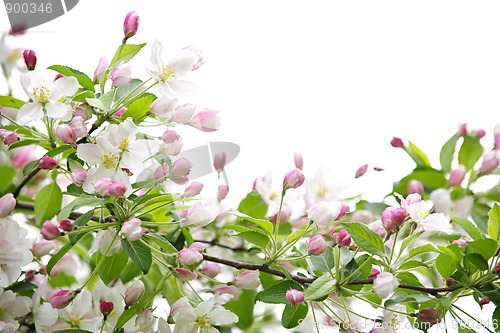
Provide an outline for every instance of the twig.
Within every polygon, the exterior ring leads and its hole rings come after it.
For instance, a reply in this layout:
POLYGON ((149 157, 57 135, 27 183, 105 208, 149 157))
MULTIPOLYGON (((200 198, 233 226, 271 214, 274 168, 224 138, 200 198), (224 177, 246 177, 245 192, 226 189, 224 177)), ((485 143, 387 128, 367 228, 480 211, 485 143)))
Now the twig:
POLYGON ((14 198, 17 198, 22 188, 41 170, 39 167, 37 167, 31 171, 23 180, 14 191, 13 194, 14 198))

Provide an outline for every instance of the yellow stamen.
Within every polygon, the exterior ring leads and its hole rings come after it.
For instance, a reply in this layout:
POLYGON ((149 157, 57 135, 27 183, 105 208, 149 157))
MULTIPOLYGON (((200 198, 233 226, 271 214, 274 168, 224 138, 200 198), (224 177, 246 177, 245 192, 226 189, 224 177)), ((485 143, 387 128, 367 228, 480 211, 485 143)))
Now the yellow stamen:
POLYGON ((327 195, 328 191, 329 191, 327 187, 323 185, 319 185, 317 192, 317 196, 319 197, 323 197, 327 195))
POLYGON ((33 89, 33 94, 36 99, 41 103, 45 103, 49 100, 48 99, 50 92, 51 91, 44 86, 43 86, 39 88, 37 87, 33 89))
POLYGON ((102 164, 108 169, 112 169, 110 168, 116 169, 118 164, 119 158, 118 156, 110 152, 106 152, 102 157, 102 164))
POLYGON ((161 73, 159 76, 162 81, 165 81, 171 78, 174 78, 175 80, 175 70, 168 66, 163 66, 161 72, 161 73))
POLYGON ((123 151, 125 151, 128 147, 130 143, 130 138, 126 137, 122 137, 120 143, 119 148, 123 151))

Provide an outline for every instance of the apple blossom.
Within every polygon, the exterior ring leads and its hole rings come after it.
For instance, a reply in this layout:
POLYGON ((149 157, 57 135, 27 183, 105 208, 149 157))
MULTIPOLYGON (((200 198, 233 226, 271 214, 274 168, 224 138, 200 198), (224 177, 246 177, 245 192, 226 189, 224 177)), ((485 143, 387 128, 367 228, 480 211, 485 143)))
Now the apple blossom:
POLYGON ((467 170, 464 165, 459 165, 458 167, 450 172, 449 179, 449 184, 452 186, 460 186, 460 185, 464 179, 467 172, 467 170))
POLYGON ((246 270, 239 274, 234 280, 234 285, 242 289, 246 289, 251 290, 257 288, 260 284, 259 271, 257 270, 246 270))
POLYGON ((48 220, 45 220, 42 226, 41 232, 41 235, 47 240, 51 240, 55 239, 60 236, 60 232, 58 228, 52 221, 48 220))
POLYGON ((33 255, 39 258, 40 258, 45 255, 50 253, 55 247, 54 242, 43 239, 41 239, 36 243, 35 243, 31 249, 31 251, 33 255))
POLYGON ((327 224, 335 219, 340 214, 341 208, 341 204, 337 202, 328 202, 320 201, 313 204, 308 210, 308 218, 316 223, 318 226, 323 228, 327 226, 327 224))
POLYGON ((218 110, 208 109, 204 109, 199 111, 189 120, 188 124, 197 129, 204 132, 211 132, 216 131, 220 129, 220 118, 218 110))
POLYGON ((372 223, 374 219, 373 214, 370 210, 364 209, 360 209, 362 210, 357 210, 352 213, 349 217, 349 221, 354 222, 360 222, 366 224, 372 223))
POLYGON ((56 127, 56 135, 63 143, 68 144, 74 143, 77 139, 78 137, 71 126, 66 124, 63 124, 56 127))
POLYGON ((125 194, 128 188, 127 189, 127 184, 124 183, 119 181, 113 181, 110 185, 108 191, 109 195, 112 196, 117 197, 121 196, 125 194))
POLYGON ((483 155, 483 158, 480 167, 480 173, 483 174, 488 174, 495 170, 498 166, 500 162, 500 161, 495 150, 491 150, 489 151, 483 155))
POLYGON ((394 292, 394 291, 399 285, 397 278, 392 274, 388 272, 384 272, 377 275, 373 281, 373 290, 379 297, 383 299, 387 297, 394 292))
POLYGON ((172 118, 174 111, 178 104, 178 100, 175 96, 167 95, 162 95, 155 100, 151 105, 151 111, 155 116, 166 119, 170 120, 172 118))
POLYGON ((174 109, 173 114, 173 121, 180 124, 188 124, 191 119, 195 111, 195 106, 189 103, 186 103, 186 104, 178 106, 174 109))
POLYGON ((54 158, 46 156, 43 156, 39 162, 38 167, 41 169, 50 170, 56 167, 57 166, 57 162, 54 158))
POLYGON ((208 204, 203 204, 202 202, 198 201, 190 208, 187 214, 185 221, 185 225, 195 225, 199 227, 205 226, 211 222, 216 218, 219 213, 219 207, 215 205, 207 203, 208 204))
POLYGON ((195 45, 191 45, 184 47, 183 50, 188 50, 194 53, 197 59, 197 63, 194 65, 192 69, 193 71, 199 69, 204 63, 204 57, 203 52, 201 48, 195 45))
POLYGON ((178 260, 181 265, 192 265, 198 263, 203 260, 203 255, 198 251, 194 249, 190 248, 184 248, 178 252, 178 260))
POLYGON ((199 182, 193 182, 187 186, 183 194, 182 193, 182 197, 187 197, 187 198, 196 196, 197 195, 201 192, 203 188, 203 184, 199 182))
POLYGON ((322 235, 316 235, 310 238, 308 245, 308 253, 311 255, 319 255, 323 253, 328 247, 328 246, 322 235))
POLYGON ((174 270, 175 272, 177 277, 182 281, 187 282, 185 281, 190 281, 196 279, 198 276, 198 274, 186 268, 175 268, 174 270))
POLYGON ((98 64, 94 71, 94 75, 93 80, 94 84, 99 82, 101 78, 101 77, 106 71, 109 66, 109 60, 105 57, 101 57, 99 60, 98 64))
POLYGON ((424 323, 426 323, 432 326, 441 322, 442 318, 441 313, 437 310, 433 308, 426 308, 422 309, 418 312, 417 317, 424 323))
POLYGON ((72 170, 74 171, 70 174, 71 179, 75 185, 80 186, 85 182, 87 176, 87 172, 85 170, 78 168, 76 168, 72 170))
POLYGON ((207 276, 211 278, 215 278, 221 271, 221 268, 219 264, 215 263, 207 263, 202 269, 202 273, 207 276))
POLYGON ((226 154, 223 152, 215 155, 213 159, 213 165, 215 169, 218 173, 222 172, 225 166, 226 162, 226 154))
POLYGON ((0 129, 0 138, 5 145, 9 145, 18 141, 19 140, 17 135, 14 131, 2 129, 0 129))
POLYGON ((229 185, 227 184, 220 184, 219 186, 218 184, 217 199, 219 202, 225 199, 226 198, 229 191, 229 185))
POLYGON ((86 126, 84 118, 79 116, 74 116, 74 117, 71 122, 71 126, 73 130, 73 131, 77 137, 86 137, 88 134, 87 126, 86 126))
POLYGON ((50 298, 50 304, 51 304, 53 308, 62 309, 69 305, 72 302, 76 295, 76 293, 77 292, 64 289, 53 293, 50 298))
POLYGON ((391 143, 392 146, 396 148, 404 148, 405 146, 401 138, 397 137, 393 137, 390 143, 391 143))
POLYGON ((16 281, 21 274, 21 267, 31 262, 33 258, 33 255, 31 251, 33 244, 33 240, 28 238, 28 231, 20 226, 17 222, 4 219, 0 219, 0 287, 5 287, 9 286, 16 281))
POLYGON ((418 181, 420 180, 415 180, 413 179, 408 182, 407 187, 408 193, 414 193, 423 194, 424 192, 424 188, 422 182, 418 181))
POLYGON ((64 231, 69 232, 73 230, 74 229, 74 225, 73 224, 70 220, 66 219, 64 219, 59 222, 59 228, 64 231))
POLYGON ((355 178, 359 178, 365 174, 367 170, 369 165, 367 164, 363 164, 365 165, 360 166, 357 170, 355 174, 355 178))
POLYGON ((132 67, 128 64, 122 64, 117 66, 110 72, 110 76, 112 81, 112 85, 118 87, 123 87, 127 85, 131 82, 132 78, 131 75, 132 67))
POLYGON ((286 298, 289 303, 293 306, 295 306, 304 302, 305 298, 304 299, 304 295, 301 291, 291 288, 290 289, 286 291, 286 298))
POLYGON ((126 17, 125 17, 123 25, 124 37, 124 41, 125 41, 129 38, 134 36, 137 32, 140 21, 140 19, 138 15, 137 15, 135 11, 130 11, 132 12, 127 13, 126 17))
POLYGON ((145 288, 143 281, 139 279, 136 279, 128 286, 125 292, 124 298, 125 302, 126 305, 130 306, 136 303, 142 296, 144 294, 145 288))
POLYGON ((23 51, 23 58, 27 69, 31 71, 34 70, 37 62, 37 58, 35 53, 33 50, 29 50, 27 49, 23 51))
POLYGON ((287 173, 286 174, 283 181, 283 187, 285 190, 291 188, 297 188, 301 186, 304 182, 305 181, 305 177, 301 171, 299 169, 295 168, 287 173))
POLYGON ((13 195, 14 194, 8 193, 7 193, 0 198, 0 218, 4 218, 10 215, 13 211, 16 205, 16 200, 13 195))
POLYGON ((144 232, 144 231, 141 226, 142 222, 142 221, 137 218, 133 218, 129 220, 124 222, 122 227, 121 229, 121 233, 131 241, 135 241, 141 238, 144 232))

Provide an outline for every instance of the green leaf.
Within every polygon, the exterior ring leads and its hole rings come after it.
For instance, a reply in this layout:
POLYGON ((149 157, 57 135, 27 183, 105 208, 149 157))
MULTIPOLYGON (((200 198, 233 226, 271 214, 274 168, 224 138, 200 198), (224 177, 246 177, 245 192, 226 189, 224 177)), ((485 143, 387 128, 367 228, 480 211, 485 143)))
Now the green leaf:
POLYGON ((488 215, 491 208, 491 207, 486 204, 483 204, 476 201, 473 206, 472 213, 471 211, 471 216, 478 228, 483 234, 487 234, 488 232, 488 215))
POLYGON ((488 233, 492 239, 497 240, 495 241, 500 241, 500 207, 497 202, 495 204, 488 214, 488 233))
POLYGON ((142 44, 123 44, 119 46, 113 58, 110 63, 109 69, 112 69, 121 63, 125 63, 131 60, 146 44, 144 43, 142 44))
POLYGON ((23 175, 26 176, 34 169, 38 166, 40 160, 38 159, 33 161, 32 161, 25 165, 23 169, 23 175))
POLYGON ((242 290, 242 292, 236 300, 232 300, 224 305, 224 307, 238 316, 238 321, 235 325, 243 331, 247 331, 249 327, 253 325, 254 319, 254 299, 256 294, 256 290, 242 290))
POLYGON ((393 186, 393 192, 395 192, 405 196, 408 194, 407 185, 412 180, 416 180, 421 181, 424 187, 427 192, 431 192, 438 188, 442 188, 447 186, 448 182, 444 175, 441 171, 436 170, 432 168, 419 168, 414 171, 400 180, 399 182, 395 182, 393 186))
POLYGON ((67 158, 67 164, 68 170, 72 172, 75 168, 78 168, 83 169, 83 166, 84 162, 80 159, 77 157, 76 153, 71 153, 67 158))
POLYGON ((166 239, 162 236, 158 234, 150 233, 152 234, 149 234, 145 235, 146 238, 154 242, 163 248, 167 253, 171 254, 176 253, 178 252, 176 248, 166 239))
POLYGON ((451 276, 455 271, 457 267, 457 264, 449 255, 442 253, 436 258, 435 266, 436 264, 436 268, 442 277, 445 279, 451 276))
POLYGON ((478 136, 470 136, 468 135, 464 137, 464 140, 458 154, 458 160, 459 164, 464 165, 468 171, 469 170, 472 169, 476 163, 481 157, 484 149, 479 140, 478 136))
MULTIPOLYGON (((108 104, 106 98, 104 101, 100 99, 94 98, 86 98, 86 103, 91 106, 95 108, 99 109, 103 111, 109 112, 110 110, 110 106, 111 102, 110 100, 108 104)), ((106 95, 101 95, 104 96, 106 95)))
POLYGON ((63 152, 73 148, 72 146, 68 145, 63 145, 53 149, 46 153, 46 156, 53 157, 63 152))
POLYGON ((274 304, 289 304, 286 298, 286 292, 290 289, 295 289, 301 291, 303 290, 301 286, 294 280, 282 280, 265 289, 258 293, 255 297, 255 301, 260 301, 265 303, 274 304))
POLYGON ((26 102, 23 101, 9 96, 0 96, 0 107, 9 107, 17 109, 21 108, 26 102))
POLYGON ((476 253, 481 255, 486 261, 495 255, 498 249, 498 242, 492 239, 484 238, 485 239, 480 239, 471 242, 467 242, 466 253, 476 253))
POLYGON ((21 292, 33 290, 37 288, 37 285, 34 284, 29 282, 23 281, 18 281, 5 288, 4 291, 9 290, 15 293, 19 293, 21 292))
POLYGON ((310 230, 305 230, 307 229, 307 225, 304 225, 301 229, 293 231, 286 239, 286 244, 289 244, 299 239, 310 232, 310 230))
POLYGON ((39 144, 41 141, 37 139, 28 139, 30 138, 22 140, 21 140, 9 145, 9 150, 10 150, 21 147, 34 144, 39 144))
POLYGON ((372 254, 381 256, 382 257, 386 256, 383 243, 379 235, 370 229, 365 225, 361 223, 357 222, 344 222, 340 224, 349 232, 351 237, 358 246, 362 249, 372 254))
POLYGON ((101 253, 97 251, 97 261, 103 260, 103 262, 99 268, 98 271, 99 276, 106 285, 108 285, 113 281, 118 278, 127 263, 128 259, 127 255, 124 251, 120 251, 114 255, 110 256, 103 257, 101 253))
POLYGON ((311 263, 314 267, 322 272, 330 272, 333 267, 334 269, 334 258, 333 251, 332 247, 329 246, 321 255, 315 256, 311 256, 310 259, 311 263))
POLYGON ((66 243, 59 251, 52 256, 48 263, 46 267, 47 273, 50 276, 51 271, 54 266, 73 246, 74 245, 70 243, 66 243))
POLYGON ((230 212, 230 213, 250 222, 251 222, 259 226, 265 231, 269 234, 272 234, 273 228, 273 224, 269 221, 264 219, 256 218, 247 215, 243 213, 237 212, 230 212))
POLYGON ((85 103, 88 97, 89 98, 93 98, 95 97, 95 93, 91 91, 85 90, 80 92, 79 92, 72 98, 73 102, 78 102, 85 103))
POLYGON ((433 245, 428 243, 424 245, 411 249, 409 253, 409 257, 412 257, 423 253, 434 252, 439 252, 433 245))
POLYGON ((257 246, 262 249, 266 248, 270 241, 269 237, 267 235, 251 230, 253 231, 248 231, 236 234, 235 236, 238 236, 243 239, 257 246))
POLYGON ((248 193, 246 197, 241 201, 238 207, 238 211, 249 216, 256 218, 263 218, 267 215, 268 206, 257 191, 253 191, 248 193))
MULTIPOLYGON (((76 227, 80 227, 85 225, 90 221, 93 216, 94 212, 94 209, 93 209, 80 216, 75 220, 74 224, 76 227)), ((69 239, 71 244, 76 244, 79 239, 79 234, 69 234, 69 239)))
POLYGON ((459 136, 458 134, 454 134, 443 146, 440 152, 440 162, 442 170, 445 174, 450 172, 456 146, 459 136))
POLYGON ((296 306, 292 306, 288 304, 285 307, 282 317, 282 324, 284 328, 290 329, 299 325, 306 316, 308 312, 308 306, 306 302, 301 304, 297 304, 296 306))
POLYGON ((420 261, 416 260, 407 260, 409 261, 404 261, 398 269, 399 270, 411 270, 415 268, 428 268, 428 266, 420 261))
POLYGON ((59 211, 61 207, 62 201, 62 191, 56 183, 51 183, 43 188, 38 192, 34 202, 34 211, 37 225, 41 225, 45 220, 49 220, 56 215, 59 211))
POLYGON ((430 167, 430 162, 428 158, 425 153, 421 150, 414 144, 412 142, 408 141, 408 146, 409 150, 407 152, 417 164, 419 166, 425 166, 430 167))
POLYGON ((15 170, 10 166, 4 165, 0 165, 0 176, 1 174, 0 181, 0 193, 3 193, 12 185, 12 181, 15 175, 15 170))
POLYGON ((492 315, 492 321, 496 327, 495 326, 495 331, 497 332, 499 331, 499 327, 498 326, 500 322, 500 308, 497 306, 494 311, 492 315))
POLYGON ((488 269, 488 263, 480 254, 474 253, 469 253, 464 256, 464 263, 468 263, 472 264, 478 268, 483 271, 488 269))
POLYGON ((467 219, 457 216, 455 216, 451 218, 452 222, 453 223, 458 224, 473 240, 477 240, 483 238, 482 234, 479 230, 472 222, 467 219))
POLYGON ((48 68, 53 70, 64 75, 65 76, 71 76, 76 78, 81 86, 90 91, 94 92, 94 85, 92 80, 86 75, 84 73, 66 66, 60 65, 55 65, 48 67, 48 68))
POLYGON ((83 196, 77 198, 64 207, 59 213, 57 217, 58 220, 67 219, 71 213, 73 211, 78 208, 87 206, 91 207, 95 207, 103 205, 105 201, 105 199, 93 197, 89 197, 83 196))
POLYGON ((145 94, 128 105, 127 109, 121 116, 122 119, 127 119, 125 118, 131 117, 135 124, 140 124, 144 118, 147 113, 151 110, 151 105, 156 98, 156 96, 149 93, 145 94))
POLYGON ((336 280, 332 278, 329 274, 325 274, 315 280, 306 290, 304 295, 306 300, 313 300, 318 299, 327 295, 331 292, 336 283, 336 280))
POLYGON ((400 251, 401 254, 405 248, 406 249, 412 242, 423 234, 423 231, 419 232, 417 232, 405 238, 404 239, 401 246, 400 251))
POLYGON ((152 257, 151 250, 144 244, 139 240, 131 242, 128 239, 124 238, 122 240, 122 246, 124 250, 128 257, 132 259, 138 268, 146 275, 151 267, 152 261, 152 257))

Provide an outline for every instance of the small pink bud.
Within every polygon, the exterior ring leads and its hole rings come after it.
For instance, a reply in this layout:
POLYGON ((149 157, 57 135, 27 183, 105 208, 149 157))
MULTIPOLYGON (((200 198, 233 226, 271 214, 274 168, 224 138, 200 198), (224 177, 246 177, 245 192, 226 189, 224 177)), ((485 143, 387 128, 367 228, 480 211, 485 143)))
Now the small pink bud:
POLYGON ((113 114, 113 116, 118 118, 122 116, 122 114, 128 109, 124 107, 121 108, 113 114))
POLYGON ((64 77, 65 76, 59 73, 58 72, 55 76, 53 81, 55 82, 55 81, 59 80, 59 79, 64 77))
POLYGON ((283 183, 283 187, 285 190, 291 188, 297 188, 303 184, 305 180, 305 178, 303 174, 299 169, 295 168, 287 173, 284 178, 283 183))
POLYGON ((109 189, 112 184, 113 184, 113 180, 111 178, 103 177, 104 178, 99 178, 96 182, 94 188, 96 193, 97 193, 102 196, 108 196, 109 194, 109 189))
POLYGON ((417 193, 413 193, 406 196, 405 200, 409 206, 415 203, 421 202, 421 195, 417 193))
POLYGON ((141 238, 144 232, 141 226, 142 222, 142 221, 137 218, 133 218, 129 220, 125 222, 124 221, 121 231, 121 233, 131 241, 135 241, 141 238))
POLYGON ((18 137, 16 133, 10 130, 0 129, 0 138, 5 145, 9 145, 13 143, 18 141, 18 137))
POLYGON ((127 85, 131 82, 132 79, 131 74, 132 68, 129 64, 123 65, 119 65, 113 69, 110 73, 111 78, 112 82, 112 85, 118 87, 123 87, 127 85))
POLYGON ((294 163, 296 168, 300 170, 304 169, 303 168, 303 158, 301 154, 297 152, 295 153, 294 154, 294 163))
POLYGON ((87 120, 91 119, 92 115, 92 108, 86 103, 79 103, 75 105, 74 110, 74 116, 76 117, 80 117, 85 120, 87 120))
POLYGON ((55 248, 54 242, 43 239, 41 239, 36 243, 34 244, 31 250, 34 256, 40 258, 49 253, 55 248))
POLYGON ((452 244, 455 244, 459 246, 460 247, 466 247, 467 245, 466 241, 462 238, 458 238, 460 239, 454 240, 453 239, 452 244))
POLYGON ((222 153, 219 153, 214 156, 213 165, 216 170, 218 173, 222 172, 225 166, 226 162, 226 155, 223 151, 222 153))
MULTIPOLYGON (((368 226, 369 228, 370 229, 375 232, 383 239, 386 237, 387 233, 387 231, 383 224, 381 220, 376 220, 368 226)), ((392 223, 391 225, 393 225, 392 223)), ((391 231, 390 229, 389 231, 391 231)))
POLYGON ((113 311, 114 307, 114 306, 113 302, 109 301, 110 302, 103 300, 100 304, 100 312, 103 314, 104 318, 108 318, 106 317, 113 311))
POLYGON ((475 131, 475 135, 480 139, 484 137, 486 134, 485 130, 483 129, 476 129, 475 131))
POLYGON ((37 58, 34 51, 32 50, 27 49, 23 51, 23 56, 25 64, 28 70, 34 70, 37 62, 37 58))
POLYGON ((405 146, 401 138, 397 137, 393 137, 390 143, 391 143, 392 146, 396 148, 404 148, 405 146))
POLYGON ((336 220, 340 220, 341 218, 345 216, 346 213, 350 211, 350 207, 346 204, 341 204, 341 207, 340 212, 336 218, 336 220))
POLYGON ((110 196, 119 197, 125 194, 127 190, 127 186, 125 183, 118 181, 113 181, 109 188, 108 192, 110 196))
POLYGON ((328 247, 328 246, 322 235, 316 235, 312 237, 311 238, 308 244, 308 253, 311 255, 319 255, 325 252, 325 251, 328 247))
POLYGON ((395 289, 400 285, 396 277, 392 274, 388 272, 384 272, 377 275, 373 282, 373 289, 378 296, 383 299, 387 297, 393 293, 395 289))
POLYGON ((382 212, 381 216, 381 220, 385 228, 389 231, 394 231, 395 229, 403 224, 406 218, 405 210, 401 207, 396 208, 392 207, 388 207, 382 212))
POLYGON ((126 17, 125 17, 123 25, 124 36, 124 41, 125 41, 129 38, 134 36, 137 32, 140 21, 139 17, 135 11, 130 11, 132 12, 127 13, 126 17))
POLYGON ((10 215, 13 211, 16 205, 16 200, 13 195, 12 193, 7 193, 0 198, 0 218, 4 218, 10 215))
POLYGON ((77 139, 78 136, 75 133, 72 127, 66 124, 63 124, 56 127, 56 135, 63 143, 68 144, 74 143, 77 139))
POLYGON ((200 242, 194 242, 188 247, 191 249, 198 251, 200 253, 202 253, 205 249, 206 248, 205 244, 204 244, 200 242))
POLYGON ((142 296, 144 294, 145 288, 143 281, 139 279, 137 279, 129 285, 125 292, 125 296, 124 297, 126 305, 130 306, 136 303, 142 296))
POLYGON ((458 167, 450 172, 449 180, 449 184, 452 186, 460 186, 460 185, 464 179, 467 172, 467 171, 465 167, 466 166, 460 165, 458 167))
POLYGON ((365 174, 367 170, 369 165, 367 164, 365 164, 363 165, 357 169, 357 170, 355 174, 355 178, 359 178, 365 174))
POLYGON ((24 280, 27 282, 31 282, 35 276, 36 272, 35 270, 30 270, 26 271, 24 280))
POLYGON ((87 176, 87 172, 85 170, 77 168, 76 167, 70 175, 71 180, 72 180, 75 185, 80 186, 85 182, 87 176))
POLYGON ((170 168, 168 164, 166 163, 164 163, 161 165, 155 170, 154 175, 154 179, 157 180, 161 179, 165 180, 165 178, 169 175, 170 171, 170 168))
POLYGON ((210 109, 204 109, 195 114, 190 120, 188 124, 204 132, 208 132, 217 131, 220 127, 220 120, 219 111, 210 109))
POLYGON ((203 184, 199 182, 193 182, 187 186, 183 194, 182 193, 182 197, 193 197, 197 195, 201 192, 203 188, 203 184))
POLYGON ((234 282, 235 286, 236 286, 242 289, 246 289, 250 290, 255 289, 260 285, 259 271, 257 270, 246 270, 238 275, 235 279, 234 282))
POLYGON ((496 265, 494 269, 497 274, 500 274, 500 264, 496 265))
POLYGON ((499 164, 499 160, 496 155, 496 151, 495 150, 491 150, 489 151, 483 155, 483 159, 480 168, 480 173, 483 174, 488 174, 495 170, 498 166, 499 164))
POLYGON ((94 71, 94 76, 93 81, 94 83, 98 83, 100 81, 101 77, 106 71, 109 66, 109 60, 105 57, 101 57, 99 60, 99 62, 95 70, 94 71))
POLYGON ((277 222, 278 220, 278 214, 279 216, 279 223, 283 223, 289 221, 291 217, 292 213, 292 211, 291 209, 287 207, 283 207, 280 214, 276 213, 272 216, 272 220, 273 222, 277 222))
POLYGON ((171 174, 174 182, 176 178, 183 178, 181 179, 187 181, 187 178, 185 178, 189 173, 193 165, 192 164, 188 159, 184 158, 180 158, 173 163, 172 168, 171 174))
POLYGON ((64 231, 69 232, 73 230, 74 229, 74 225, 73 224, 70 220, 66 219, 64 219, 59 222, 59 228, 64 231))
POLYGON ((380 271, 378 269, 374 268, 372 268, 369 276, 368 277, 368 278, 372 278, 372 279, 376 277, 376 276, 380 274, 380 271))
POLYGON ((446 279, 446 285, 449 286, 453 285, 454 281, 454 279, 450 277, 446 279))
POLYGON ((487 297, 483 297, 485 298, 480 299, 479 304, 482 306, 490 303, 490 301, 487 297))
POLYGON ((214 287, 214 293, 217 294, 226 294, 233 295, 234 298, 232 299, 236 299, 240 296, 241 292, 242 291, 233 285, 218 285, 214 287))
POLYGON ((188 281, 196 279, 198 276, 198 274, 189 270, 190 269, 184 268, 177 268, 175 269, 176 275, 180 280, 185 282, 188 281))
POLYGON ((468 133, 467 124, 462 124, 459 126, 458 133, 461 136, 466 136, 468 133))
POLYGON ((77 137, 86 137, 88 134, 87 126, 86 126, 84 118, 79 116, 75 116, 72 120, 71 125, 72 128, 77 137))
POLYGON ((441 314, 437 309, 431 308, 427 308, 420 310, 418 314, 417 315, 420 320, 424 323, 430 324, 430 326, 432 326, 441 322, 442 318, 441 314))
POLYGON ((225 199, 226 198, 229 191, 229 185, 227 184, 220 184, 219 186, 218 184, 217 198, 219 202, 225 199))
POLYGON ((50 297, 50 304, 51 304, 53 308, 59 309, 63 309, 64 308, 70 304, 74 298, 76 294, 74 291, 66 290, 60 290, 58 291, 53 293, 50 297))
POLYGON ((338 243, 337 243, 339 247, 350 246, 351 242, 351 238, 349 233, 344 229, 343 229, 341 230, 340 230, 337 237, 338 243))
POLYGON ((383 168, 379 167, 373 167, 373 171, 374 169, 375 171, 380 172, 384 170, 383 168))
POLYGON ((221 272, 221 268, 219 264, 215 263, 209 263, 202 268, 202 273, 210 278, 214 278, 216 276, 221 272))
POLYGON ((408 193, 412 194, 413 193, 423 194, 424 192, 424 188, 422 182, 421 182, 417 180, 410 180, 407 185, 407 187, 408 193))
POLYGON ((195 106, 189 103, 182 105, 175 108, 173 112, 173 121, 180 124, 187 124, 191 119, 195 111, 195 106))
POLYGON ((52 221, 48 220, 47 220, 42 224, 41 235, 47 240, 52 240, 58 237, 59 237, 60 233, 59 229, 57 227, 52 221))
POLYGON ((293 306, 295 306, 304 302, 304 295, 301 291, 294 289, 290 288, 287 292, 286 290, 286 298, 289 303, 293 306))
POLYGON ((197 63, 193 66, 192 71, 196 70, 201 67, 204 63, 204 56, 202 50, 198 46, 194 45, 189 45, 191 46, 184 47, 183 50, 188 50, 192 52, 197 58, 197 63))
POLYGON ((203 260, 203 255, 198 251, 194 249, 190 248, 184 248, 178 252, 178 260, 181 265, 192 265, 198 263, 203 260))
POLYGON ((48 170, 55 168, 57 165, 57 164, 56 160, 52 158, 47 156, 43 156, 39 162, 38 168, 48 170))

